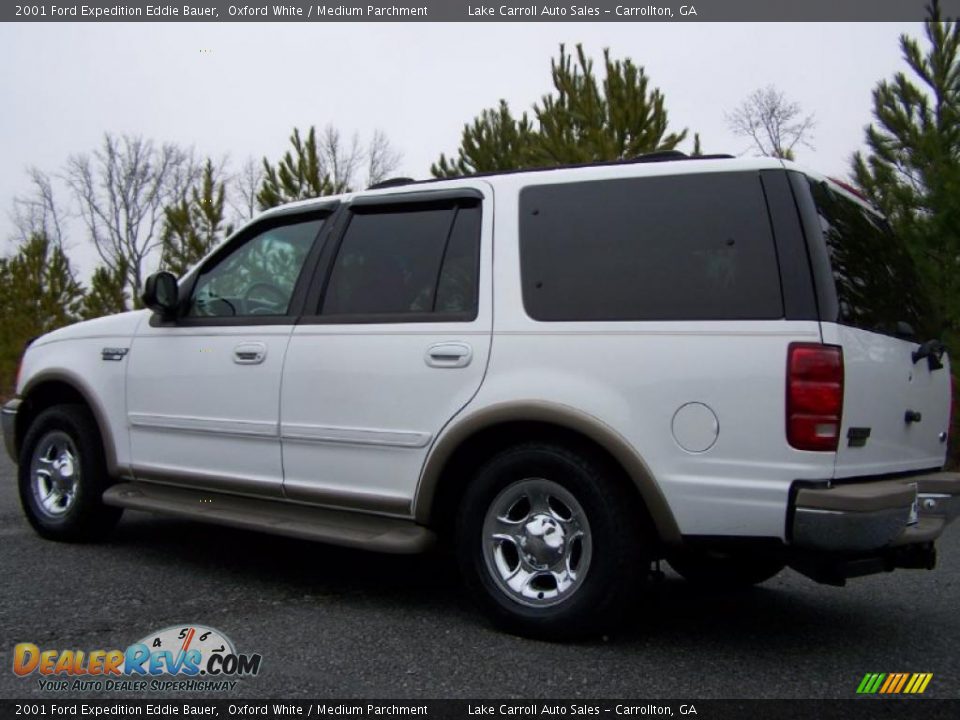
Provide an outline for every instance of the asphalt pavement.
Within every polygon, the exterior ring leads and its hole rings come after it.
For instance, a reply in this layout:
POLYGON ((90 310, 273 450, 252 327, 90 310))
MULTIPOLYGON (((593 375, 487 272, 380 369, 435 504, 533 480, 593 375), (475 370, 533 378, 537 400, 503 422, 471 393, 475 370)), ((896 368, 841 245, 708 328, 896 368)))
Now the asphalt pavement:
MULTIPOLYGON (((13 466, 5 456, 0 461, 0 698, 58 697, 39 688, 37 673, 22 679, 12 672, 13 645, 28 641, 43 649, 121 649, 157 630, 176 624, 203 624, 229 635, 239 652, 262 654, 261 673, 243 680, 220 698, 629 698, 690 700, 714 698, 851 698, 867 672, 933 672, 924 698, 960 698, 960 525, 952 528, 941 542, 939 567, 933 571, 901 571, 849 581, 846 588, 823 587, 789 570, 755 589, 728 594, 699 591, 670 573, 638 602, 634 619, 614 635, 576 644, 556 644, 519 639, 493 630, 462 593, 450 554, 403 557, 372 554, 127 511, 115 533, 106 542, 84 545, 59 544, 38 538, 23 518, 16 491, 13 466)), ((179 697, 171 692, 123 693, 93 692, 85 697, 179 697)))

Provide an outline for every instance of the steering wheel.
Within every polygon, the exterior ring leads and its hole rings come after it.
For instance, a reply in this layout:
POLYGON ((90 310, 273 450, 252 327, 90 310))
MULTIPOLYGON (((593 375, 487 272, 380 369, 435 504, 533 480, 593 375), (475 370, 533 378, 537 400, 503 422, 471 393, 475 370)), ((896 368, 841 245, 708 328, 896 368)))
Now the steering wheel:
POLYGON ((283 310, 287 306, 289 299, 288 294, 272 283, 260 281, 262 282, 256 282, 249 286, 243 295, 243 299, 246 306, 251 300, 273 306, 271 307, 259 307, 247 310, 249 314, 266 314, 283 310), (251 297, 259 291, 266 291, 267 295, 273 295, 275 299, 265 298, 253 298, 251 297))

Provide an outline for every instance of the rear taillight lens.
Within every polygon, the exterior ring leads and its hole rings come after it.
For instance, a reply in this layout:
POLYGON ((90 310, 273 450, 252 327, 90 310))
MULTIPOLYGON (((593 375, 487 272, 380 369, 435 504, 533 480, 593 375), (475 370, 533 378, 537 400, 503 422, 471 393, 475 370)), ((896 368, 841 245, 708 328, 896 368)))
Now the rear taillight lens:
POLYGON ((786 429, 788 444, 799 450, 822 451, 836 451, 838 447, 842 413, 844 374, 842 348, 836 346, 800 343, 792 343, 788 350, 786 408, 786 429))

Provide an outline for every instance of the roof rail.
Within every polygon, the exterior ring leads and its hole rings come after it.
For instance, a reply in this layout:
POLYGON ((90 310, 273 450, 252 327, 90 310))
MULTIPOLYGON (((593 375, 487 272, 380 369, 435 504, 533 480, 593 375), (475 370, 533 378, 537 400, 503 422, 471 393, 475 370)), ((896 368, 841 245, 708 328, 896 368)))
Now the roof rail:
POLYGON ((417 182, 415 179, 407 177, 397 177, 391 178, 370 185, 367 189, 370 190, 380 189, 411 184, 417 182))
POLYGON ((650 162, 659 162, 688 159, 691 157, 682 151, 672 150, 666 150, 662 151, 657 151, 646 153, 624 160, 615 162, 629 163, 650 162))
MULTIPOLYGON (((457 177, 464 178, 479 178, 495 176, 502 176, 522 173, 545 172, 554 170, 624 165, 630 164, 695 160, 734 159, 734 155, 726 154, 716 154, 692 156, 678 150, 665 150, 642 154, 631 158, 574 163, 551 166, 526 167, 504 170, 486 171, 457 177)), ((422 185, 456 178, 441 177, 418 180, 406 177, 397 177, 388 179, 369 186, 368 190, 381 189, 410 184, 422 185)))

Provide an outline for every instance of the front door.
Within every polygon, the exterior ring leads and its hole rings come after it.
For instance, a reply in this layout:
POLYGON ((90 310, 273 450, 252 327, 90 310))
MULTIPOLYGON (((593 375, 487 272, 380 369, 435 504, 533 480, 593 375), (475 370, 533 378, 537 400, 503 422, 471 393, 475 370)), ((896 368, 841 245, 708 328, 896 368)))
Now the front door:
POLYGON ((176 483, 198 488, 280 497, 282 493, 282 465, 279 434, 279 397, 284 356, 305 289, 301 276, 328 213, 269 218, 248 228, 206 261, 181 287, 184 297, 178 319, 170 322, 160 321, 157 316, 142 324, 129 353, 127 403, 134 474, 137 479, 176 483))

